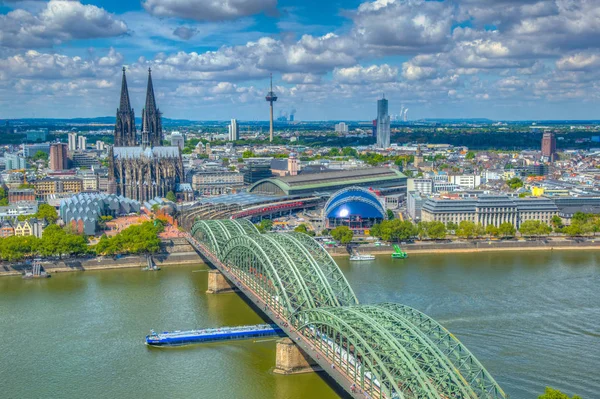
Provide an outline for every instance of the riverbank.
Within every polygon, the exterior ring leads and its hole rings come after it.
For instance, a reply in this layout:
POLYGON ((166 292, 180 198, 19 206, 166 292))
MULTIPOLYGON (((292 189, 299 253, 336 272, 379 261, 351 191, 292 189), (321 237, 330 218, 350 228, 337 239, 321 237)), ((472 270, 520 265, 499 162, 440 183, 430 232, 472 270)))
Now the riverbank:
MULTIPOLYGON (((132 255, 114 259, 110 257, 76 258, 42 262, 44 269, 51 274, 58 273, 79 271, 102 270, 126 268, 140 268, 146 266, 146 259, 145 255, 132 255)), ((159 267, 191 264, 200 264, 204 262, 194 249, 185 239, 175 238, 161 241, 161 251, 153 256, 154 261, 159 267)), ((19 276, 31 268, 31 264, 21 263, 6 263, 0 265, 0 276, 19 276)))
MULTIPOLYGON (((509 251, 540 251, 563 250, 600 250, 600 239, 580 242, 567 240, 524 240, 514 241, 492 240, 445 242, 427 242, 407 244, 401 245, 402 249, 410 254, 424 254, 437 253, 441 254, 452 253, 500 252, 509 251)), ((393 246, 360 245, 359 250, 363 252, 378 255, 388 255, 393 253, 393 246)), ((347 256, 349 255, 345 247, 327 248, 327 250, 332 256, 347 256)))

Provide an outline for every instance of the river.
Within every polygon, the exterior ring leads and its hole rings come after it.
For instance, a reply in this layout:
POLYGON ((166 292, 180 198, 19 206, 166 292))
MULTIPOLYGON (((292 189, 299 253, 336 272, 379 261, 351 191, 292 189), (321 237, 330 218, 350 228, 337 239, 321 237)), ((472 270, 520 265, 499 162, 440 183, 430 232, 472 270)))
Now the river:
MULTIPOLYGON (((316 374, 281 376, 270 373, 275 357, 275 340, 242 341, 171 349, 148 348, 142 342, 149 329, 167 330, 261 323, 259 316, 236 294, 207 295, 206 265, 167 267, 157 273, 129 269, 57 274, 47 280, 23 280, 17 277, 0 277, 0 397, 5 398, 227 398, 262 399, 339 398, 329 384, 316 374)), ((336 259, 362 303, 400 302, 421 310, 438 320, 457 336, 481 361, 513 399, 536 399, 547 384, 587 399, 595 399, 600 391, 600 253, 588 251, 413 255, 408 260, 393 260, 384 255, 373 262, 351 263, 345 258, 336 259)))

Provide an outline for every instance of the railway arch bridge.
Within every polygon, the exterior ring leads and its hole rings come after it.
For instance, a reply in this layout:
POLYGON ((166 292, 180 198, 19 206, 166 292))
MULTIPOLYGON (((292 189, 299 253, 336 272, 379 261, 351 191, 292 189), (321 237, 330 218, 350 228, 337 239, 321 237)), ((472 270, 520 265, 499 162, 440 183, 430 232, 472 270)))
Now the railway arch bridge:
POLYGON ((393 303, 375 304, 360 304, 350 285, 333 259, 315 240, 301 233, 272 233, 260 234, 252 223, 244 219, 231 220, 203 220, 194 222, 189 240, 205 257, 249 298, 266 311, 283 330, 300 345, 354 398, 441 398, 445 399, 508 398, 499 385, 469 350, 452 334, 432 318, 408 306, 393 303))

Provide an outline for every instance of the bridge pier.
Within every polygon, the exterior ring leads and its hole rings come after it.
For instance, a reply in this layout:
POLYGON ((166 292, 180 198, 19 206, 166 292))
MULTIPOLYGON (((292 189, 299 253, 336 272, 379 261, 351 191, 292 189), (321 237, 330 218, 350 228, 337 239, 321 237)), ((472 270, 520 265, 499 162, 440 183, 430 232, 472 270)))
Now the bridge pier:
POLYGON ((276 352, 276 365, 273 373, 286 375, 312 372, 317 371, 322 371, 319 365, 312 359, 297 345, 289 338, 285 337, 277 341, 276 352))
POLYGON ((212 294, 227 293, 234 292, 237 290, 234 285, 231 284, 220 271, 216 270, 208 270, 208 288, 206 293, 212 294))

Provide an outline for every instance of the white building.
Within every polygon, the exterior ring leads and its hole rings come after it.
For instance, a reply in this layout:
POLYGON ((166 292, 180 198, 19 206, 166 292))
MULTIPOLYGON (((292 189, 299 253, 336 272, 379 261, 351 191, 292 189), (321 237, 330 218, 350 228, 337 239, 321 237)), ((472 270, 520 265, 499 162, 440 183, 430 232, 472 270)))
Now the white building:
POLYGON ((348 126, 345 122, 341 122, 335 125, 335 132, 340 133, 348 133, 348 126))
POLYGON ((84 136, 79 136, 78 139, 78 149, 82 151, 83 151, 86 149, 87 145, 87 138, 84 136))
POLYGON ((228 127, 228 133, 229 131, 228 137, 229 141, 235 141, 239 140, 239 127, 236 119, 231 119, 231 123, 228 127))
POLYGON ((473 175, 448 175, 448 183, 455 184, 464 189, 473 189, 481 185, 481 176, 472 174, 473 175))
POLYGON ((98 140, 97 142, 96 140, 96 149, 102 151, 105 149, 105 143, 102 141, 98 140))
POLYGON ((183 149, 185 145, 185 139, 183 135, 179 132, 175 131, 173 133, 172 131, 170 138, 171 146, 177 146, 181 149, 183 149))
POLYGON ((433 183, 432 179, 426 178, 412 178, 407 180, 407 191, 414 191, 418 193, 427 195, 432 193, 433 189, 433 183))
POLYGON ((71 152, 73 152, 77 150, 77 133, 73 132, 70 132, 68 135, 68 150, 71 152))

